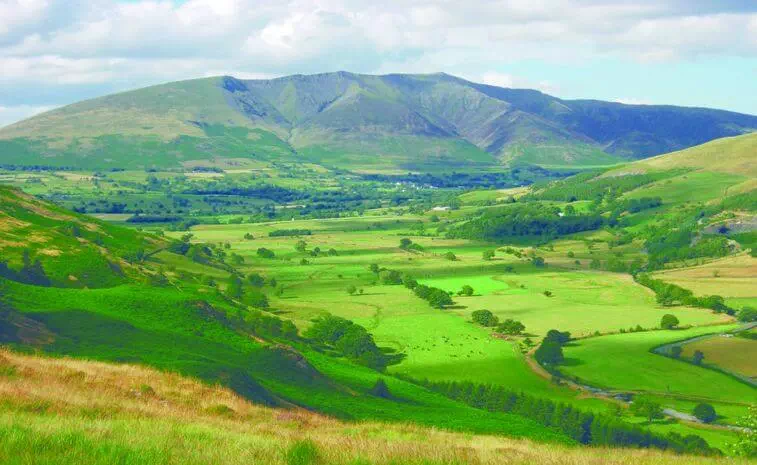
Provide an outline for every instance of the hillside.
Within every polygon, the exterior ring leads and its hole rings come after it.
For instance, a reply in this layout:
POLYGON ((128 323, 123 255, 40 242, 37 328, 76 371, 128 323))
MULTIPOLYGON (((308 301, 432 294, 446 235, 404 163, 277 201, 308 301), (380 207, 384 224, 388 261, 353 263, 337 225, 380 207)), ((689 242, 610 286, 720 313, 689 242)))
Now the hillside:
POLYGON ((63 358, 53 359, 1 351, 0 357, 0 460, 4 463, 109 464, 113 463, 190 464, 237 464, 264 463, 273 465, 414 464, 436 465, 458 463, 477 465, 494 464, 616 464, 633 463, 641 465, 747 463, 742 460, 692 457, 645 450, 591 448, 583 449, 491 436, 458 434, 406 424, 389 424, 374 422, 346 423, 302 410, 281 411, 254 405, 225 388, 203 384, 191 379, 134 365, 115 365, 63 358))
POLYGON ((557 169, 576 169, 606 165, 686 148, 717 138, 742 134, 757 129, 757 117, 711 109, 629 105, 585 100, 563 100, 533 90, 507 89, 474 83, 444 74, 373 76, 342 72, 304 76, 298 75, 268 80, 241 80, 228 76, 170 83, 76 103, 0 129, 0 151, 4 164, 69 166, 84 169, 135 168, 173 168, 198 162, 213 164, 223 160, 306 161, 332 168, 366 172, 485 170, 502 166, 533 165, 557 169))

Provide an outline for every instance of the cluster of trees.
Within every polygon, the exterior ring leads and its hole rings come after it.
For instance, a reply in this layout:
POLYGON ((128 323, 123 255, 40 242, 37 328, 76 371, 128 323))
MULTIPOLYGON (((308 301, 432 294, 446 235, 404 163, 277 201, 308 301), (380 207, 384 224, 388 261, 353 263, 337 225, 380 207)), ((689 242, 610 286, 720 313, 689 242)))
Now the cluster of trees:
POLYGON ((470 383, 444 382, 435 383, 426 381, 425 386, 448 397, 465 403, 474 407, 495 412, 506 412, 529 418, 549 427, 556 428, 580 443, 598 446, 610 446, 652 448, 705 455, 718 455, 719 451, 710 447, 705 440, 695 435, 682 436, 674 433, 664 436, 654 434, 637 426, 626 423, 614 416, 581 411, 568 405, 534 397, 520 392, 509 391, 505 387, 470 383))
POLYGON ((453 304, 452 298, 450 296, 447 292, 441 289, 434 287, 418 284, 412 289, 416 296, 427 301, 431 306, 440 309, 453 304))
POLYGON ((500 323, 499 318, 490 311, 485 309, 472 312, 471 317, 472 321, 475 323, 485 327, 494 327, 496 332, 503 334, 514 335, 520 335, 525 330, 525 326, 519 321, 511 319, 507 319, 500 323))
POLYGON ((298 340, 297 328, 290 320, 283 320, 275 316, 256 310, 229 312, 225 312, 214 307, 205 301, 195 301, 188 304, 190 308, 199 313, 204 318, 211 318, 231 328, 269 339, 284 339, 293 341, 298 340))
POLYGON ((598 214, 576 215, 561 215, 559 208, 547 206, 535 203, 526 203, 511 206, 506 208, 490 209, 478 217, 450 230, 447 235, 452 238, 461 238, 500 241, 510 238, 529 237, 536 237, 551 238, 578 232, 598 229, 604 225, 604 218, 598 214))
POLYGON ((267 259, 273 259, 275 258, 275 254, 272 250, 262 247, 257 249, 256 254, 259 257, 267 259))
POLYGON ((725 313, 733 316, 736 312, 736 310, 726 305, 723 297, 717 295, 697 297, 689 290, 677 285, 653 278, 646 274, 638 274, 633 276, 638 283, 650 289, 655 293, 657 302, 664 306, 668 306, 683 305, 710 309, 718 313, 725 313))
POLYGON ((414 243, 411 239, 407 238, 401 238, 399 248, 403 250, 406 250, 422 252, 424 249, 420 244, 414 243))
POLYGON ((327 315, 313 321, 313 325, 305 331, 304 336, 314 342, 335 350, 344 356, 361 364, 377 370, 384 370, 390 359, 377 347, 372 336, 365 328, 346 319, 331 315, 327 315))
POLYGON ((379 267, 379 264, 371 264, 368 269, 378 276, 382 284, 393 285, 397 285, 401 284, 413 291, 415 295, 427 301, 432 307, 439 308, 444 308, 445 306, 453 304, 452 298, 448 292, 435 287, 420 284, 411 276, 395 270, 379 267))
POLYGON ((498 188, 513 187, 530 184, 535 180, 552 179, 576 174, 571 172, 550 171, 546 169, 534 166, 516 168, 507 172, 472 172, 468 173, 456 172, 431 174, 427 173, 419 174, 394 175, 368 174, 361 176, 366 180, 393 183, 404 183, 441 188, 460 188, 464 189, 479 188, 498 188))
POLYGON ((645 247, 648 253, 648 270, 663 269, 667 263, 703 257, 722 257, 731 253, 732 249, 727 238, 722 236, 703 236, 697 239, 696 222, 691 219, 683 227, 675 228, 676 225, 662 226, 656 229, 646 231, 645 247))
POLYGON ((571 337, 570 332, 563 332, 553 329, 548 331, 545 337, 537 349, 534 353, 534 357, 540 364, 551 367, 558 365, 564 361, 564 356, 562 348, 563 345, 570 341, 571 337))
POLYGON ((312 231, 308 229, 283 229, 279 230, 275 230, 268 233, 269 237, 279 237, 300 236, 307 236, 312 235, 312 231))
POLYGON ((260 289, 259 280, 259 275, 250 275, 247 279, 249 284, 245 283, 240 276, 236 274, 232 274, 229 278, 226 285, 225 294, 228 298, 240 301, 244 304, 259 308, 269 308, 269 303, 267 297, 260 289))

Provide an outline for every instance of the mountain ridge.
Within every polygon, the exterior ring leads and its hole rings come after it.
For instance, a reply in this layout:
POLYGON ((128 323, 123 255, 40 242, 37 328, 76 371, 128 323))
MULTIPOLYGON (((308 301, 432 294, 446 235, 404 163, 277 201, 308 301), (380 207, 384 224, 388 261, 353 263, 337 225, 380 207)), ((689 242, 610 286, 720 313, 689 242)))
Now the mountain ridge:
POLYGON ((594 165, 608 165, 688 148, 721 137, 733 136, 757 130, 757 116, 704 108, 663 105, 633 105, 595 100, 564 100, 535 90, 504 88, 473 82, 443 73, 370 75, 341 72, 307 75, 295 75, 265 80, 223 76, 168 83, 82 101, 0 128, 0 149, 10 164, 72 164, 78 167, 116 167, 123 162, 130 166, 177 166, 188 160, 237 157, 277 160, 289 151, 285 161, 304 161, 358 171, 365 169, 432 171, 456 169, 490 169, 519 165, 577 169, 594 165), (141 158, 124 161, 119 152, 137 153, 141 158), (131 140, 104 140, 126 136, 131 140), (268 145, 256 142, 262 137, 268 145), (268 150, 271 143, 280 147, 268 150), (235 142, 229 134, 236 131, 235 142))

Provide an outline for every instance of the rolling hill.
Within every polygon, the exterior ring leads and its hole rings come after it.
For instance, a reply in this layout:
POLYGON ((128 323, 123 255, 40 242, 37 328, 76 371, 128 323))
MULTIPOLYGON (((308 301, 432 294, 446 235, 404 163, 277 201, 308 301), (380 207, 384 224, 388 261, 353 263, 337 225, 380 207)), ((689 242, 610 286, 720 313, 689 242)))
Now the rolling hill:
POLYGON ((584 100, 563 100, 533 90, 509 89, 474 83, 447 74, 374 76, 340 72, 305 76, 297 75, 268 80, 242 80, 227 76, 170 83, 90 100, 70 105, 0 129, 0 152, 3 164, 71 166, 82 169, 138 168, 175 168, 192 161, 247 160, 310 162, 333 168, 367 172, 485 170, 505 166, 532 165, 558 169, 604 166, 690 147, 717 138, 743 134, 757 129, 757 117, 718 110, 664 106, 646 106, 584 100))

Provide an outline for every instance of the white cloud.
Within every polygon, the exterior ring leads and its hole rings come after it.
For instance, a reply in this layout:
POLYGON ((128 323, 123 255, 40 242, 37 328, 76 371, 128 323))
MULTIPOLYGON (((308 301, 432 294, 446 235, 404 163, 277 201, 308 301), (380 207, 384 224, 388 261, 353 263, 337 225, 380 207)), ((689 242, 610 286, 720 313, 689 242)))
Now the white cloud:
POLYGON ((665 62, 710 56, 740 55, 757 58, 757 17, 756 8, 737 10, 730 1, 728 9, 708 0, 638 0, 632 3, 621 0, 473 0, 461 3, 444 0, 388 0, 384 2, 361 0, 138 0, 123 2, 114 0, 0 0, 0 106, 6 89, 23 89, 28 81, 63 94, 69 86, 108 83, 110 88, 134 87, 161 81, 206 76, 219 69, 246 76, 275 76, 298 72, 308 73, 345 69, 360 72, 447 72, 506 87, 534 87, 551 93, 558 89, 560 82, 529 82, 496 70, 507 70, 510 63, 524 60, 574 65, 598 56, 643 62, 665 62))

